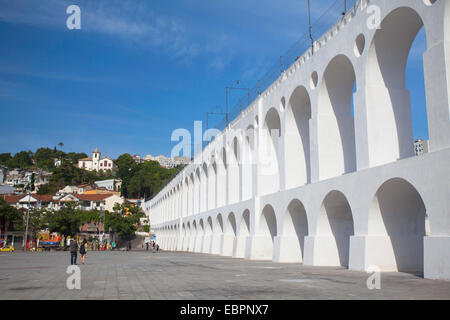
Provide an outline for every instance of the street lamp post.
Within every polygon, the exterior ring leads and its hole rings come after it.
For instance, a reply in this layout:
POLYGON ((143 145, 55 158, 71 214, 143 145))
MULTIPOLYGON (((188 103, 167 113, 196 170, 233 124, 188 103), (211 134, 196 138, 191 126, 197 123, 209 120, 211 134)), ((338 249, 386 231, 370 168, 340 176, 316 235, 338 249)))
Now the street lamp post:
POLYGON ((25 251, 27 251, 27 247, 28 233, 29 217, 30 205, 30 190, 28 190, 28 201, 27 214, 26 227, 25 236, 24 247, 25 251))

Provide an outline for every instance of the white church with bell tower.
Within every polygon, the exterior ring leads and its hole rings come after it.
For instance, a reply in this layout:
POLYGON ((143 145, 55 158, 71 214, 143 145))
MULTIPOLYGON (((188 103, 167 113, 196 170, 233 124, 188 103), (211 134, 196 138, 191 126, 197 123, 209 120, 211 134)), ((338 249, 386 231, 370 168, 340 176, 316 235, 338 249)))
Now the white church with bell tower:
POLYGON ((97 171, 101 170, 105 171, 109 169, 112 170, 117 167, 112 159, 106 156, 102 158, 101 156, 101 152, 97 146, 93 152, 92 151, 92 156, 89 158, 84 158, 79 160, 78 163, 78 167, 85 170, 92 171, 97 171))

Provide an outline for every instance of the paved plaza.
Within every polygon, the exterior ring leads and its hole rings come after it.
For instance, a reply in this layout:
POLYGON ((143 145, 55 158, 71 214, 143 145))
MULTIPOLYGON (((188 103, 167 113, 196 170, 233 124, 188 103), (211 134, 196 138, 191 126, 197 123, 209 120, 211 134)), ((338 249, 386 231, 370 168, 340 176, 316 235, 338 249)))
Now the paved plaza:
POLYGON ((382 273, 381 278, 381 290, 368 290, 366 284, 368 273, 350 271, 344 268, 312 267, 295 264, 280 264, 271 262, 253 261, 198 254, 164 252, 154 253, 143 251, 119 252, 88 252, 86 265, 81 265, 81 290, 67 290, 66 280, 70 275, 65 273, 69 260, 69 252, 27 253, 22 252, 8 253, 0 253, 0 300, 9 299, 166 299, 177 300, 181 299, 194 300, 217 299, 388 299, 450 299, 450 282, 423 279, 414 275, 402 273, 382 273))

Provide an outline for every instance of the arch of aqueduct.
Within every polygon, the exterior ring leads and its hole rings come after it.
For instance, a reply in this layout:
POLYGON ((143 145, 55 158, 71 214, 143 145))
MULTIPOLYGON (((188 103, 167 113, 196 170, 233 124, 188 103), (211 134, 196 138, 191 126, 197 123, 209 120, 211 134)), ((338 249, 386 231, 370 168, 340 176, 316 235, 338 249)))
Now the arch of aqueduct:
POLYGON ((450 37, 450 0, 362 0, 288 69, 198 155, 193 164, 189 165, 155 197, 144 204, 161 247, 166 250, 200 252, 240 258, 299 263, 316 266, 344 266, 354 270, 367 270, 373 264, 385 271, 419 272, 427 278, 450 279, 450 37), (422 26, 426 33, 427 49, 423 56, 430 149, 430 153, 413 158, 410 94, 405 85, 405 67, 412 43, 422 26), (367 7, 375 4, 381 11, 381 29, 369 28, 367 7))

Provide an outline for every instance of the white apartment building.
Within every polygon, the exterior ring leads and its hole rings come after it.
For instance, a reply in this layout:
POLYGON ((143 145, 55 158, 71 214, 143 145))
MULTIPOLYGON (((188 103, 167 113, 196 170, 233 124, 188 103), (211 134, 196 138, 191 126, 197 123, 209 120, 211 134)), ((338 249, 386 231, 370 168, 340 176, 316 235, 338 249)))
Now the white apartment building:
POLYGON ((104 188, 108 190, 115 191, 119 191, 121 187, 122 181, 119 179, 108 179, 110 180, 95 181, 95 186, 97 186, 99 188, 104 188))
POLYGON ((423 140, 419 139, 414 141, 414 151, 416 156, 418 156, 429 152, 429 141, 427 140, 423 140))
POLYGON ((141 163, 147 161, 157 161, 160 165, 161 166, 167 168, 172 168, 181 165, 186 165, 190 163, 191 159, 190 158, 178 156, 173 158, 168 157, 161 155, 154 157, 152 155, 148 154, 143 158, 142 158, 138 155, 134 155, 133 158, 136 162, 137 163, 141 163))

